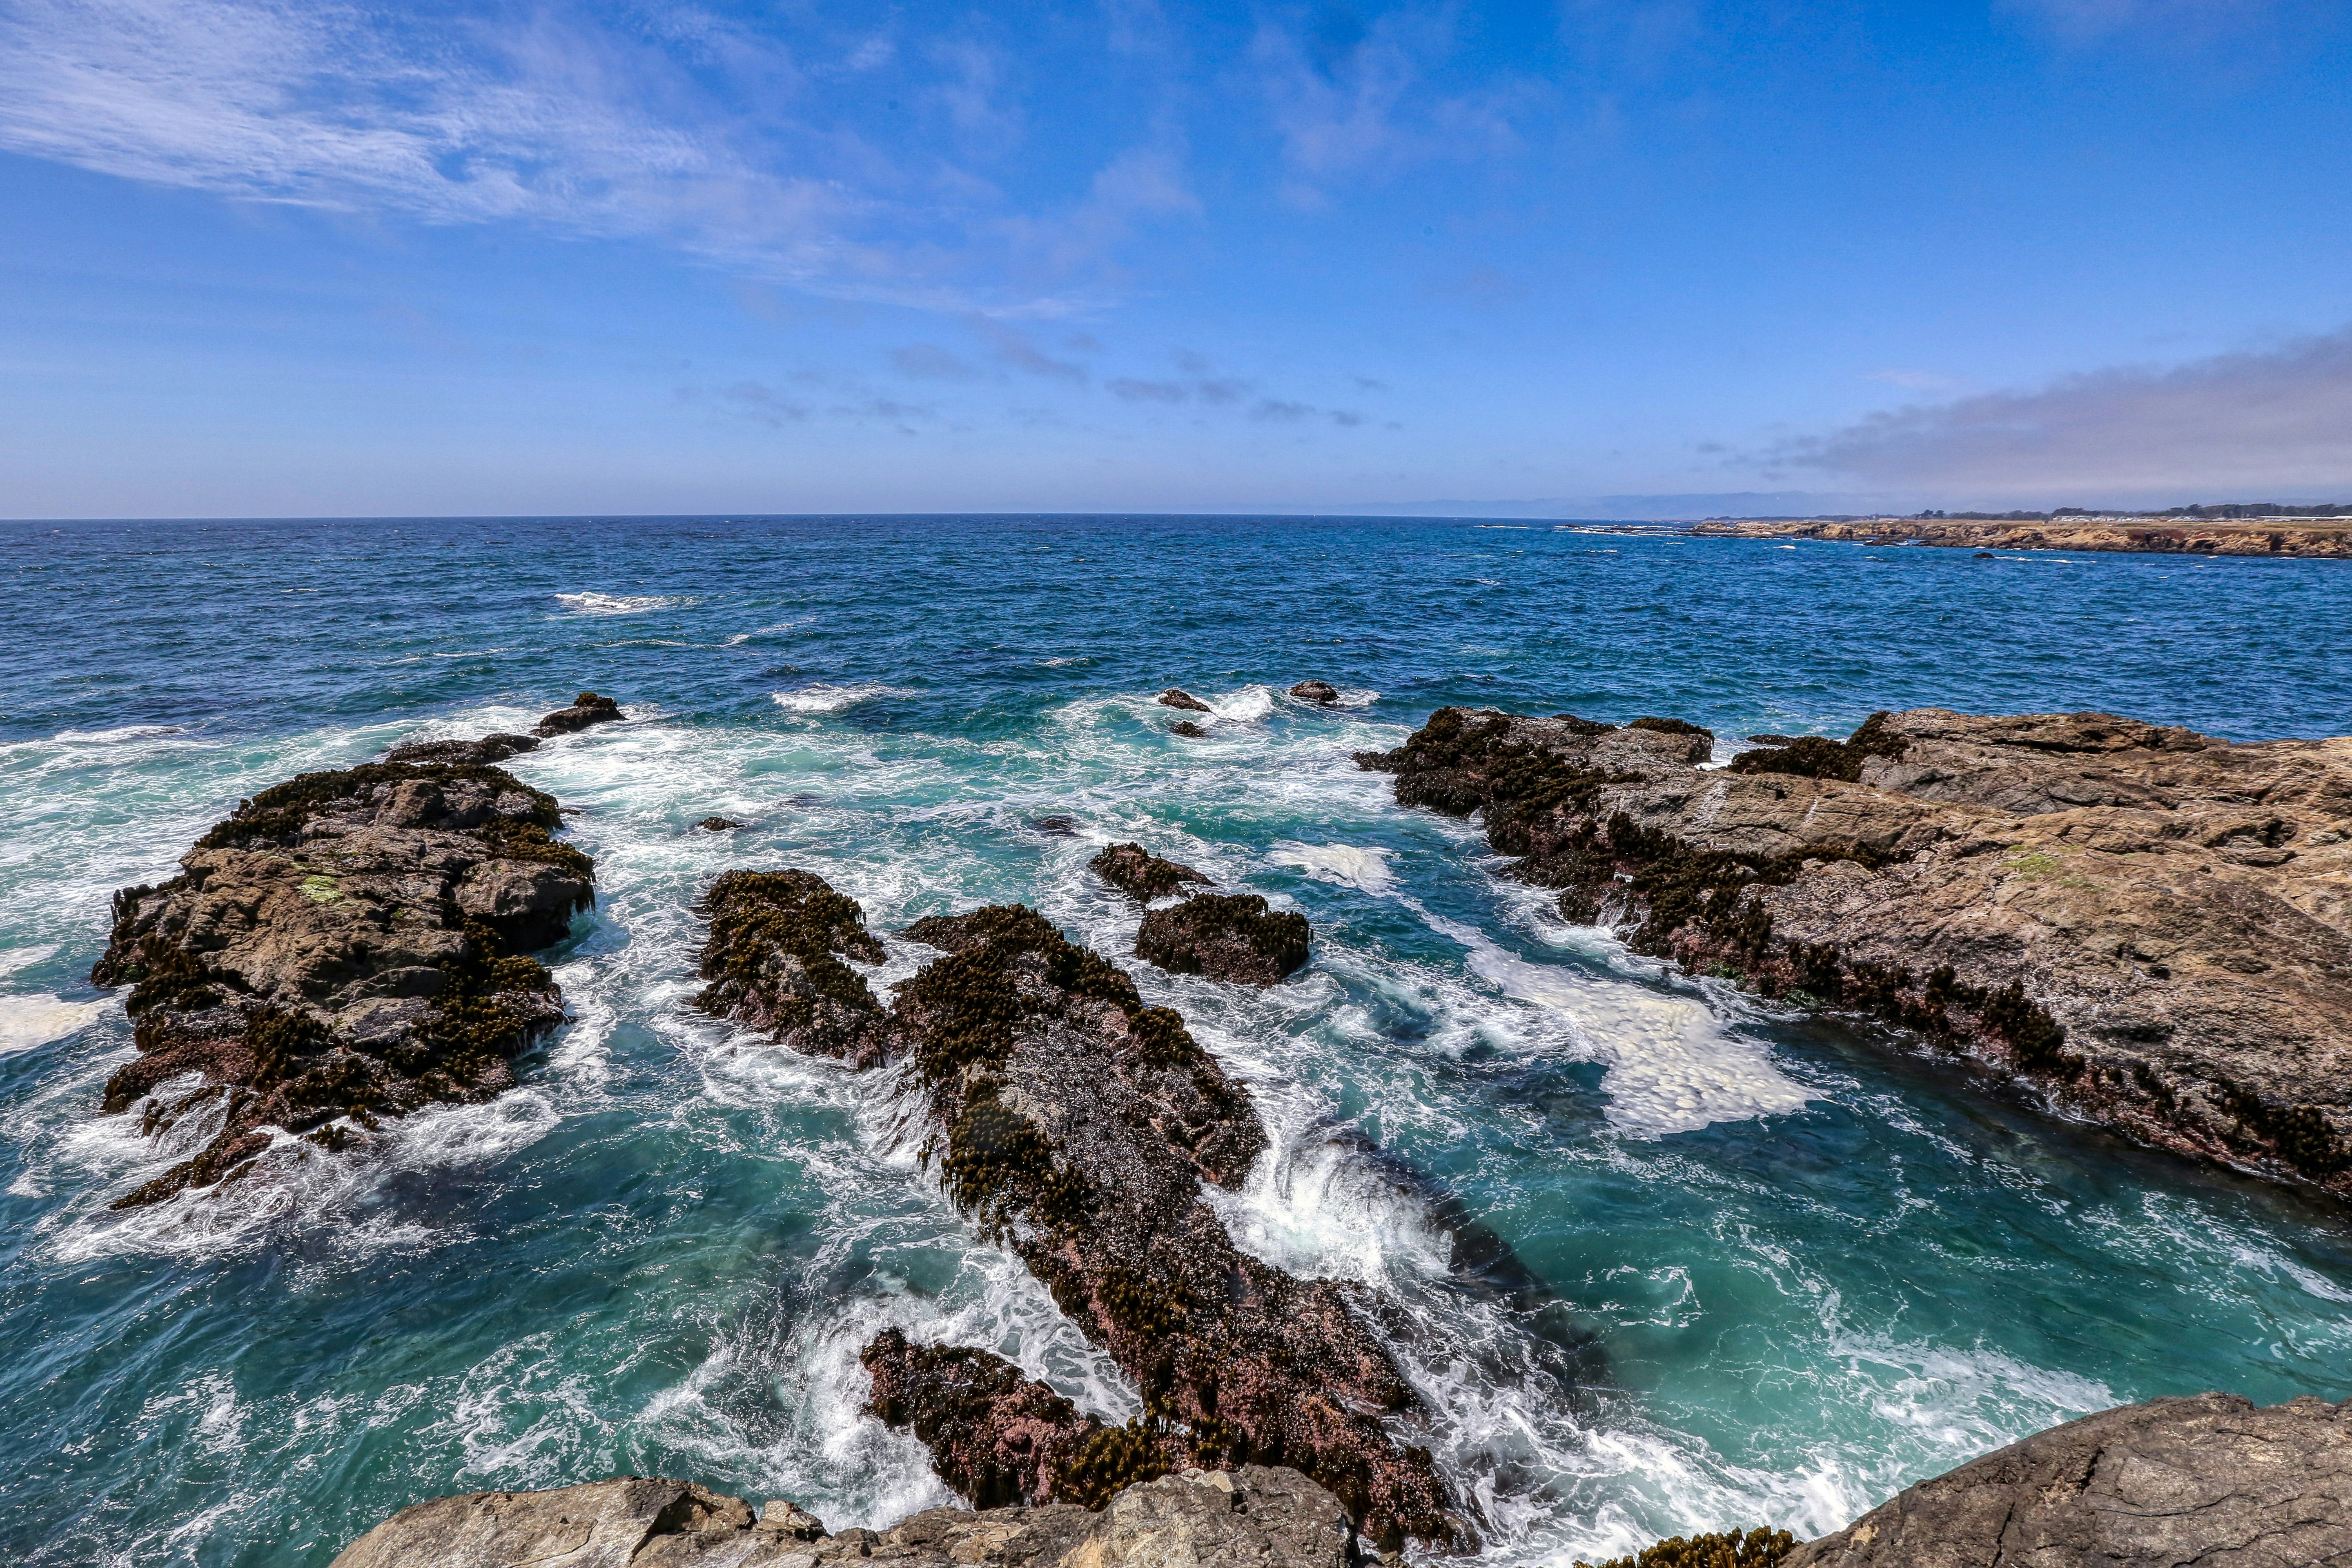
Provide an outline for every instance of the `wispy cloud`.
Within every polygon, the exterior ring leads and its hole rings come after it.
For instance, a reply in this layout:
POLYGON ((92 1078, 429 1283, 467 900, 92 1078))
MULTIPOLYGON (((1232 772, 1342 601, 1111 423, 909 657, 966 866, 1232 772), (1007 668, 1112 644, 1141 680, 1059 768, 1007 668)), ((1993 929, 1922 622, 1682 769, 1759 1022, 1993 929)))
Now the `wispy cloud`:
POLYGON ((1063 315, 1100 296, 1111 250, 1142 222, 1198 212, 1184 182, 1182 138, 1168 132, 1111 154, 1062 199, 1025 211, 973 166, 1008 154, 1026 134, 1007 55, 982 43, 942 34, 918 54, 870 27, 832 42, 812 23, 795 44, 695 9, 597 17, 582 8, 404 16, 334 0, 0 0, 0 147, 124 177, 250 200, 386 215, 433 224, 523 222, 577 236, 655 240, 751 276, 838 298, 1010 316, 1063 315), (908 123, 919 107, 953 132, 897 155, 842 108, 882 100, 874 75, 903 75, 908 123))
POLYGON ((1986 496, 2109 497, 2132 500, 2160 492, 2317 490, 2352 494, 2352 327, 2266 351, 2223 354, 2169 368, 2122 367, 2066 377, 2039 391, 1994 393, 1883 413, 1828 435, 1792 440, 1763 455, 1766 471, 1826 470, 1889 488, 1944 487, 1986 496))

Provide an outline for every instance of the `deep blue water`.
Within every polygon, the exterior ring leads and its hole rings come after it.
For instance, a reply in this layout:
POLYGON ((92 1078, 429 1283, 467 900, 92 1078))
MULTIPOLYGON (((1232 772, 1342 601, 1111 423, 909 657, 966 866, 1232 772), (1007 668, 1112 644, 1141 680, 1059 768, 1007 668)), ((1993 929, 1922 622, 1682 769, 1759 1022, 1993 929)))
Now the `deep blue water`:
MULTIPOLYGON (((0 525, 0 1548, 26 1563, 317 1564, 391 1509, 437 1493, 663 1472, 869 1524, 945 1497, 915 1446, 863 1415, 856 1349, 883 1323, 1004 1352, 1109 1416, 1134 1397, 1021 1271, 950 1213, 902 1143, 890 1083, 800 1058, 689 1014, 696 889, 730 864, 808 866, 864 902, 873 926, 1016 898, 1123 960, 1136 918, 1082 871, 1098 843, 1132 837, 1309 914, 1318 945, 1307 973, 1262 995, 1133 968, 1253 1089, 1277 1147, 1224 1215, 1243 1244, 1297 1270, 1362 1279, 1394 1298, 1393 1343, 1433 1410, 1416 1431, 1484 1512, 1498 1561, 1564 1563, 1690 1528, 1767 1521, 1817 1534, 1917 1479, 2075 1414, 2165 1393, 2352 1394, 2352 1234, 2341 1212, 2056 1123, 1895 1047, 1669 976, 1497 879, 1469 826, 1402 809, 1349 752, 1394 743, 1441 703, 1693 719, 1719 731, 1844 731, 1874 708, 2105 709, 2242 739, 2352 730, 2352 570, 2338 563, 2024 555, 1614 535, 1536 526, 1338 520, 950 518, 0 525), (521 727, 585 687, 619 697, 633 721, 549 744, 509 765, 572 805, 603 897, 554 960, 573 1019, 499 1102, 416 1116, 367 1154, 287 1156, 244 1187, 121 1216, 104 1204, 179 1154, 96 1112, 99 1085, 131 1051, 120 1004, 86 985, 113 887, 154 879, 240 795, 303 769, 360 762, 403 737, 521 727), (1450 1196, 1505 1237, 1559 1297, 1538 1315, 1448 1284, 1432 1205, 1450 1196), (1150 695, 1178 683, 1215 704, 1210 740, 1173 739, 1150 695), (1607 1375, 1570 1388, 1561 1329, 1593 1336, 1607 1375), (1349 692, 1333 713, 1278 695, 1310 675, 1349 692), (727 838, 689 830, 714 811, 753 825, 727 838)), ((894 941, 885 987, 923 956, 894 941)))

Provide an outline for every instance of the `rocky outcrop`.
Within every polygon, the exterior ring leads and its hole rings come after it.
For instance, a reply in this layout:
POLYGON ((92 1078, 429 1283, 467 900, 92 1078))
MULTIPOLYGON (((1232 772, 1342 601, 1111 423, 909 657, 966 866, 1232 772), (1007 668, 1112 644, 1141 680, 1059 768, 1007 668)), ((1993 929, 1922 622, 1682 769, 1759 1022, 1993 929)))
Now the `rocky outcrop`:
POLYGON ((2264 1409, 2237 1396, 2210 1394, 2118 1408, 2060 1426, 1910 1489, 1837 1533, 1799 1547, 1784 1560, 1784 1568, 1969 1568, 2015 1563, 2053 1568, 2300 1568, 2352 1563, 2352 1404, 2334 1405, 2308 1396, 2264 1409))
POLYGON ((545 968, 522 954, 562 938, 575 911, 593 904, 593 862, 551 836, 561 822, 556 801, 493 767, 380 763, 301 776, 257 795, 196 842, 170 882, 118 892, 109 947, 91 973, 94 984, 132 986, 127 1004, 141 1056, 109 1080, 103 1109, 122 1113, 146 1099, 142 1127, 152 1134, 194 1113, 220 1119, 204 1151, 116 1202, 132 1207, 232 1177, 273 1141, 271 1127, 335 1149, 393 1116, 435 1102, 483 1100, 514 1085, 509 1058, 562 1018, 559 992, 545 968), (204 1080, 164 1100, 145 1097, 190 1073, 204 1080))
POLYGON ((1168 732, 1172 735, 1189 739, 1204 739, 1209 732, 1192 721, 1178 721, 1169 726, 1168 732))
POLYGON ((1698 537, 1800 538, 1873 543, 1911 543, 1976 550, 2062 550, 2069 552, 2129 552, 2237 556, 2275 556, 2352 559, 2352 523, 2296 519, 2187 521, 2149 519, 2053 519, 2044 522, 1992 520, 1846 519, 1709 521, 1686 530, 1698 537))
POLYGON ((1929 709, 1875 715, 1845 742, 1804 739, 1706 771, 1703 733, 1445 709, 1399 750, 1358 760, 1397 775, 1397 799, 1462 816, 1481 810, 1493 847, 1523 858, 1513 874, 1560 892, 1564 915, 1619 925, 1633 947, 1780 997, 1868 1014, 1979 1058, 2078 1113, 2146 1142, 2352 1195, 2352 739, 2236 743, 2105 714, 1980 717, 1929 709))
POLYGON ((1124 973, 1065 938, 1036 912, 1013 905, 918 922, 908 936, 950 952, 901 988, 894 1010, 925 1098, 932 1141, 951 1197, 1021 1257, 1070 1317, 1133 1377, 1147 1403, 1145 1431, 1174 1435, 1199 1464, 1288 1463, 1331 1489, 1376 1539, 1450 1542, 1463 1535, 1427 1453, 1394 1442, 1377 1415, 1412 1408, 1411 1388, 1352 1309, 1349 1287, 1296 1279, 1237 1250, 1200 1187, 1238 1183, 1266 1142, 1245 1094, 1193 1040, 1173 1010, 1145 1007, 1124 973))
POLYGON ((1293 1469, 1248 1466, 1230 1471, 1192 1470, 1123 1489, 1097 1510, 1066 1505, 990 1510, 931 1509, 880 1531, 857 1529, 828 1533, 819 1520, 788 1501, 771 1501, 756 1514, 746 1501, 681 1481, 625 1478, 547 1491, 477 1493, 419 1503, 375 1527, 336 1558, 331 1568, 513 1568, 539 1563, 582 1568, 810 1568, 818 1563, 879 1562, 918 1568, 990 1563, 1013 1568, 1346 1568, 1354 1559, 1352 1533, 1339 1501, 1293 1469))
POLYGON ((1090 870, 1131 898, 1143 904, 1176 892, 1188 885, 1213 886, 1212 880, 1192 868, 1152 855, 1139 843, 1129 842, 1108 846, 1087 863, 1090 870))
POLYGON ((880 942, 866 930, 861 909, 813 873, 789 868, 772 872, 730 870, 721 875, 705 894, 699 908, 710 926, 700 954, 699 974, 708 983, 694 1003, 702 1011, 771 1032, 778 1041, 798 1051, 842 1058, 861 1068, 879 1064, 887 1053, 887 1019, 868 984, 843 960, 878 965, 887 956, 880 942))
POLYGON ((1339 690, 1323 680, 1310 679, 1297 683, 1288 689, 1288 695, 1302 700, 1326 706, 1338 702, 1339 690))
POLYGON ((600 723, 617 721, 625 716, 616 700, 593 692, 583 691, 576 696, 572 705, 545 715, 532 732, 542 738, 575 732, 600 723))
POLYGON ((385 753, 385 761, 394 763, 470 765, 492 765, 537 748, 540 740, 530 735, 494 733, 472 741, 450 740, 412 742, 394 747, 385 753))
POLYGON ((743 824, 723 816, 713 815, 698 821, 696 826, 698 829, 715 833, 732 831, 741 829, 743 824))
POLYGON ((1181 689, 1171 688, 1162 691, 1155 700, 1160 705, 1184 710, 1207 713, 1213 711, 1209 705, 1181 689))
POLYGON ((1262 895, 1202 895, 1147 913, 1139 928, 1134 953, 1165 971, 1260 986, 1275 984, 1307 963, 1311 934, 1306 917, 1294 911, 1272 911, 1262 895))

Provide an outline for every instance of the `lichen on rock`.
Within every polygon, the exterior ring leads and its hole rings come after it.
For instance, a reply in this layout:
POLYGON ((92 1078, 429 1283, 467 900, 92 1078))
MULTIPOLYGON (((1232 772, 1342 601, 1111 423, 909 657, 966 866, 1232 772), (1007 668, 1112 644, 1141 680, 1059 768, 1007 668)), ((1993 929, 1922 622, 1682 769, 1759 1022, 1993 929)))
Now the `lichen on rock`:
POLYGON ((515 1083, 509 1059, 562 1019, 560 997, 549 972, 523 953, 562 939, 576 912, 593 904, 592 860, 551 836, 561 820, 555 800, 492 766, 374 763, 301 776, 257 794, 199 839, 170 882, 118 892, 109 946, 91 972, 94 984, 132 987, 126 1002, 141 1056, 111 1077, 102 1104, 108 1113, 126 1112, 172 1079, 201 1074, 196 1090, 146 1103, 142 1128, 152 1136, 195 1109, 222 1103, 222 1125, 202 1152, 115 1202, 135 1207, 235 1177, 272 1142, 271 1127, 332 1149, 425 1103, 487 1099, 515 1083))

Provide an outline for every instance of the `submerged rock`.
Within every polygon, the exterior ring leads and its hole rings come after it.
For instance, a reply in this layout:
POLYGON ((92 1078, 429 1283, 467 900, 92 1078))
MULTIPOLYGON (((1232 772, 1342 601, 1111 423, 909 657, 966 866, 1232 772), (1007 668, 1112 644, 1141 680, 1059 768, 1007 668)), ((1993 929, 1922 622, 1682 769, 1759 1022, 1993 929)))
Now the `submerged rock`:
POLYGON ((1192 739, 1206 738, 1208 732, 1198 724, 1191 721, 1179 721, 1170 725, 1168 732, 1172 735, 1192 739))
POLYGON ((494 733, 472 741, 450 740, 412 742, 394 747, 385 753, 385 761, 394 763, 479 765, 494 764, 535 749, 539 739, 529 735, 494 733))
POLYGON ((542 738, 575 732, 595 724, 620 721, 625 716, 616 700, 583 690, 576 696, 572 705, 545 715, 534 730, 534 734, 542 738))
POLYGON ((1162 691, 1156 700, 1159 704, 1180 710, 1207 713, 1213 711, 1210 706, 1181 689, 1171 688, 1162 691))
POLYGON ((2334 1405, 2310 1395, 2263 1409, 2238 1396, 2209 1394, 2123 1407, 2067 1423, 1907 1489, 1843 1531, 1795 1549, 1784 1568, 1909 1568, 1922 1564, 2028 1563, 2042 1568, 2292 1568, 2352 1562, 2352 1403, 2334 1405))
POLYGON ((1337 702, 1340 694, 1336 688, 1319 679, 1306 679, 1296 684, 1288 689, 1288 694, 1295 698, 1321 705, 1328 705, 1337 702))
POLYGON ((716 879, 700 902, 710 927, 699 959, 699 974, 709 983, 694 1001, 700 1010, 772 1032, 778 1041, 802 1052, 843 1058, 862 1068, 882 1061, 887 1047, 885 1014, 866 981, 842 960, 878 964, 887 957, 880 942, 866 930, 861 909, 813 873, 790 868, 772 872, 730 870, 716 879))
POLYGON ((743 824, 723 816, 715 815, 700 820, 696 826, 699 829, 716 833, 741 829, 743 824))
POLYGON ((2100 713, 1979 717, 1931 709, 1874 715, 1843 742, 1810 736, 1702 772, 1709 744, 1697 734, 1443 709, 1400 750, 1358 760, 1395 774, 1398 801, 1483 818, 1493 847, 1523 858, 1513 875, 1561 891, 1563 915, 1619 925, 1633 950, 1744 981, 1768 994, 1873 1015, 1978 1058, 2079 1114, 2151 1143, 2352 1195, 2352 739, 2237 743, 2100 713))
POLYGON ((1139 929, 1134 948, 1136 955, 1171 973, 1203 975, 1213 979, 1262 986, 1275 984, 1307 963, 1311 933, 1307 917, 1293 911, 1271 911, 1265 898, 1256 894, 1208 895, 1147 912, 1139 929))
POLYGON ((1139 843, 1129 842, 1108 846, 1089 861, 1089 869, 1136 900, 1146 903, 1174 892, 1187 885, 1213 886, 1213 880, 1191 867, 1153 856, 1139 843))
POLYGON ((1231 1471, 1192 1470, 1120 1490, 1097 1510, 1066 1505, 974 1510, 947 1508, 926 1510, 881 1531, 856 1529, 830 1534, 817 1518, 787 1500, 770 1501, 755 1516, 750 1503, 682 1481, 624 1478, 541 1492, 488 1492, 433 1500, 402 1510, 346 1548, 331 1568, 509 1568, 543 1563, 571 1568, 812 1568, 817 1563, 883 1561, 919 1568, 984 1563, 1034 1568, 1345 1568, 1353 1557, 1352 1533, 1338 1500, 1294 1470, 1246 1465, 1231 1471))
POLYGON ((112 1075, 103 1102, 107 1113, 124 1112, 168 1080, 198 1072, 203 1085, 169 1100, 150 1100, 142 1125, 152 1135, 190 1112, 219 1106, 220 1128, 203 1152, 116 1202, 117 1208, 150 1204, 228 1178, 271 1142, 270 1126, 338 1148, 358 1129, 433 1102, 486 1100, 516 1082, 507 1059, 562 1019, 559 991, 545 968, 520 953, 561 940, 575 912, 593 904, 593 861, 551 836, 561 821, 556 801, 493 767, 378 763, 301 776, 257 794, 197 841, 170 882, 118 892, 110 944, 90 975, 99 985, 132 985, 127 1004, 141 1057, 112 1075))

